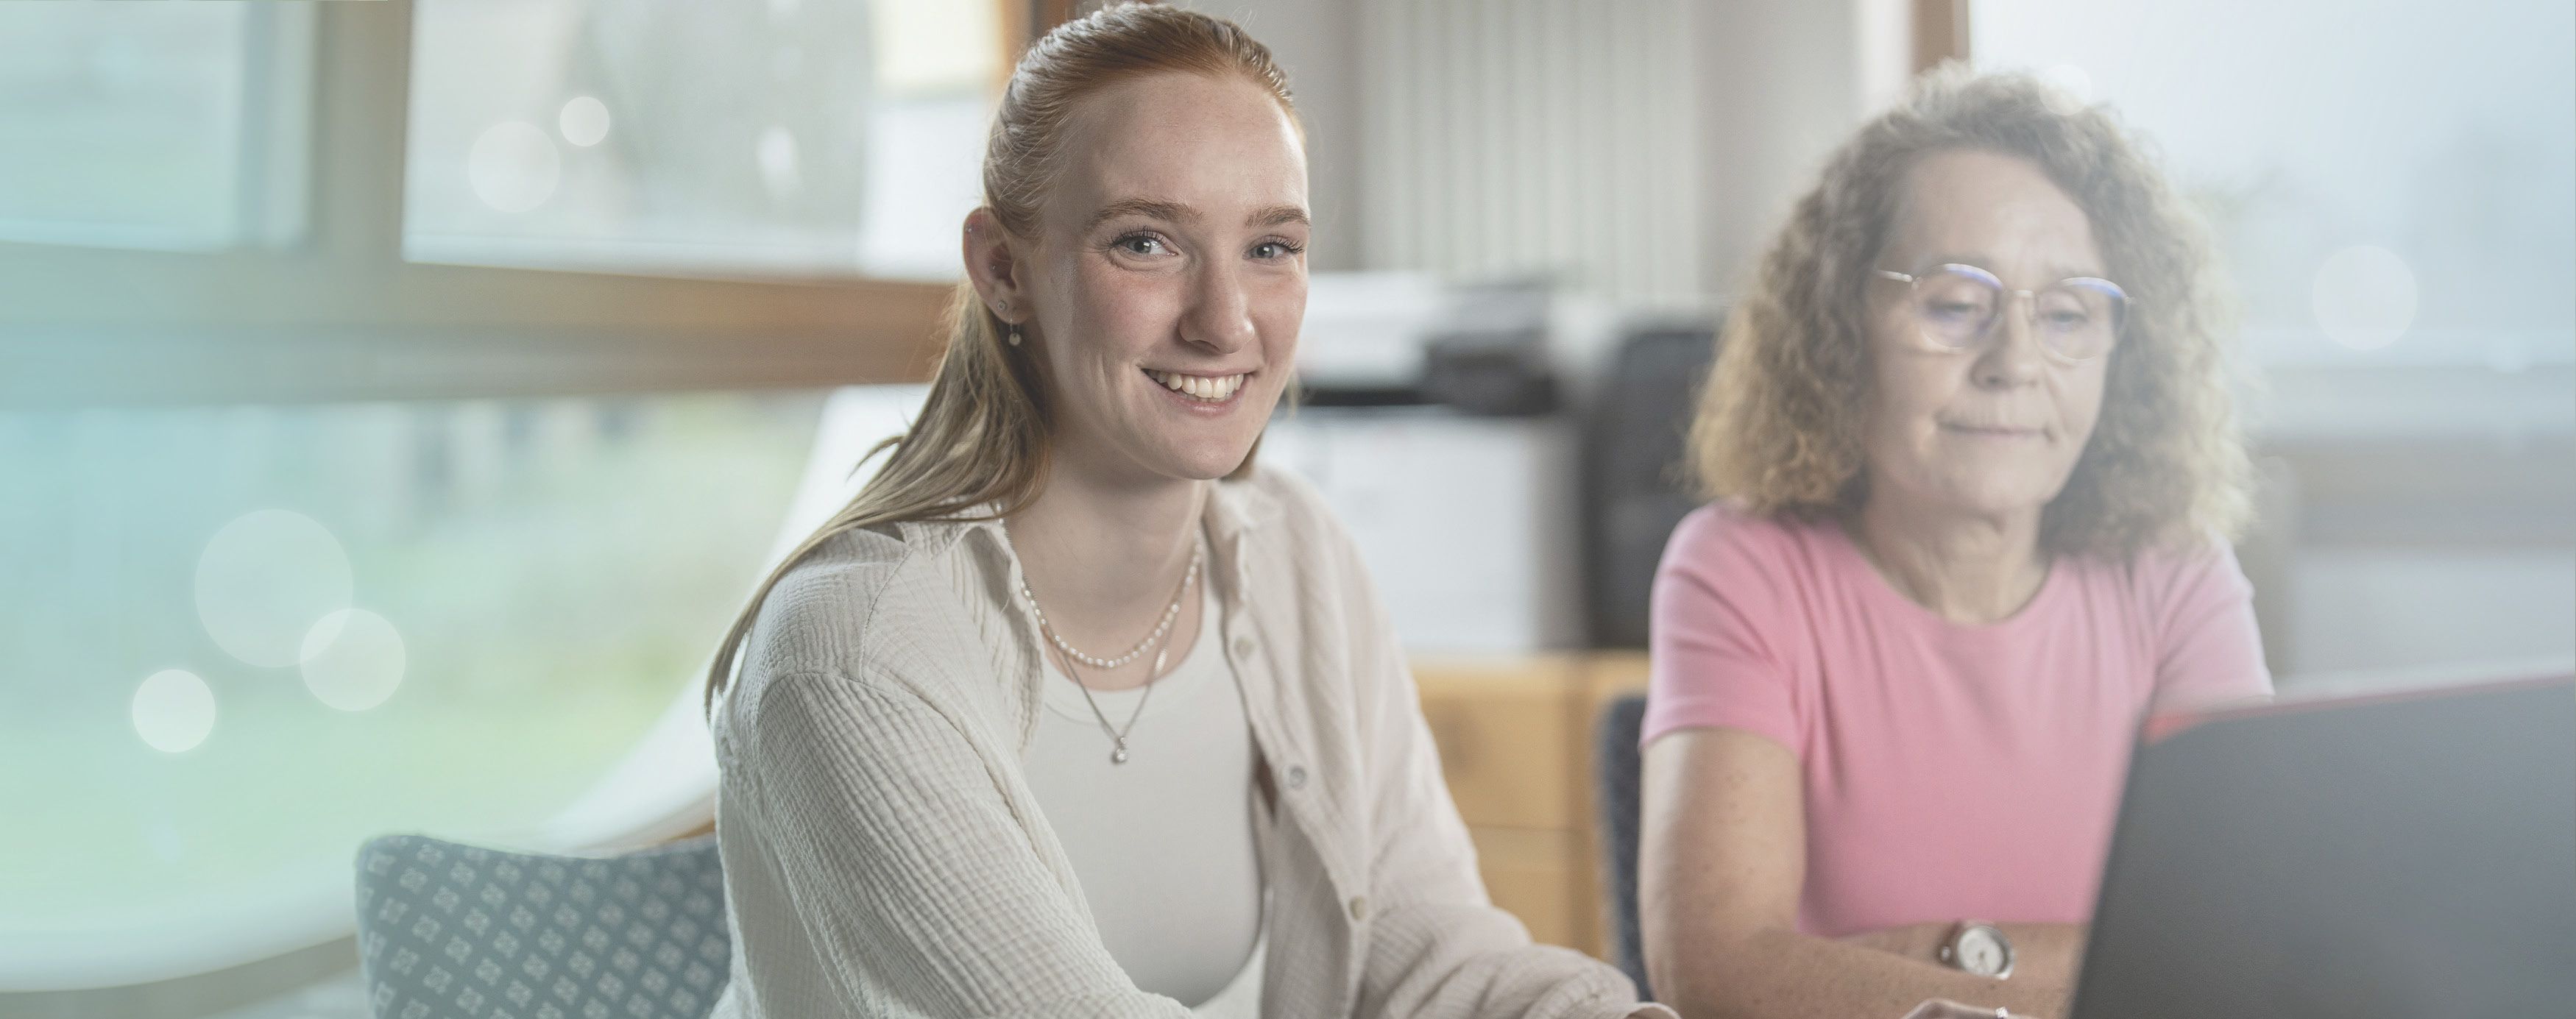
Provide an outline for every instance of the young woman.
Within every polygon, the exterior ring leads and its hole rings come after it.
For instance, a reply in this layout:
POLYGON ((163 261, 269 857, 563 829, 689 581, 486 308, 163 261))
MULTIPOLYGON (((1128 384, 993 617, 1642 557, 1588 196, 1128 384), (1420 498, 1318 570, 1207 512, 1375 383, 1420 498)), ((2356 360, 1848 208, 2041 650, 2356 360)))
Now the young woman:
POLYGON ((2246 584, 2223 535, 2242 516, 2246 457, 2233 430, 2207 257, 2190 220, 2154 169, 2101 111, 2071 107, 2032 80, 1949 73, 1864 129, 1829 164, 1772 249, 1714 368, 1691 440, 1697 469, 1718 502, 1688 517, 1671 538, 1653 595, 1653 686, 1645 732, 1640 902, 1654 992, 1691 1017, 1891 1017, 1932 998, 2054 1015, 2072 982, 2136 724, 2150 706, 2262 697, 2269 689, 2246 584))
POLYGON ((1616 971, 1571 951, 1532 946, 1518 922, 1487 904, 1464 829, 1446 794, 1401 652, 1349 539, 1309 489, 1252 461, 1262 429, 1289 380, 1306 291, 1307 172, 1287 84, 1264 48, 1229 22, 1164 6, 1122 5, 1056 28, 1022 59, 997 114, 983 174, 987 203, 965 221, 966 272, 954 333, 920 420, 864 491, 781 567, 725 641, 709 688, 723 780, 718 827, 737 942, 723 1016, 1616 1016, 1651 1013, 1616 971))

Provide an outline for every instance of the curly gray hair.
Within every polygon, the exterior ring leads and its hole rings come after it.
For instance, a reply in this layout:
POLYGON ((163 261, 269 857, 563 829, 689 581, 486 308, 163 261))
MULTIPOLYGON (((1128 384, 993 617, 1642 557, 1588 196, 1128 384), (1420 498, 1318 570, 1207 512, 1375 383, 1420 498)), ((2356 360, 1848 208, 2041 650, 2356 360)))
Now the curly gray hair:
POLYGON ((1929 155, 1963 149, 2028 159, 2068 194, 2089 217, 2111 273, 2133 296, 2132 310, 2107 366, 2102 414, 2068 482, 2044 510, 2040 538, 2043 551, 2128 556, 2145 547, 2235 534, 2249 514, 2249 462, 2232 408, 2229 322, 2203 227, 2136 142, 2102 109, 2084 107, 2027 75, 1976 75, 1955 63, 1925 76, 1904 102, 1866 126, 1834 155, 1759 263, 1759 278, 1734 311, 1690 429, 1690 467, 1705 497, 1735 499, 1754 512, 1817 518, 1854 511, 1867 497, 1859 422, 1850 409, 1865 405, 1871 376, 1864 308, 1871 271, 1898 223, 1912 169, 1929 155))

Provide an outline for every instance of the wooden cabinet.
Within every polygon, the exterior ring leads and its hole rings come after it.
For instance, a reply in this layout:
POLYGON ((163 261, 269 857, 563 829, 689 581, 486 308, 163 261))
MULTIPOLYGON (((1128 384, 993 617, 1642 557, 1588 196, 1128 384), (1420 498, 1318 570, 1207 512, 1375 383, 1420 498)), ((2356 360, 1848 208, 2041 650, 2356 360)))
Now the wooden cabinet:
POLYGON ((1594 729, 1601 705, 1627 691, 1645 687, 1646 656, 1636 652, 1594 652, 1507 659, 1416 658, 1413 672, 1449 787, 1477 847, 1481 872, 1494 903, 1519 917, 1537 940, 1608 958, 1608 927, 1602 893, 1592 766, 1594 729))

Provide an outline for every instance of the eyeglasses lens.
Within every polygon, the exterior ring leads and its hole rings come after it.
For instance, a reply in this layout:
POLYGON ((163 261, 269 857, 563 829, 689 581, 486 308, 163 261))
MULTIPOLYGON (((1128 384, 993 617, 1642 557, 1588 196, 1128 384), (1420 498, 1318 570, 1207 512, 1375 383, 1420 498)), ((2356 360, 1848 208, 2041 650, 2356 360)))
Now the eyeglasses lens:
POLYGON ((2045 343, 2063 356, 2081 361, 2103 355, 2113 346, 2125 312, 2125 297, 2105 281, 2072 280, 2035 295, 2033 324, 2045 343))
MULTIPOLYGON (((2125 313, 2125 296, 2107 281, 2071 280, 2034 294, 2030 324, 2042 343, 2060 356, 2080 360, 2101 356, 2113 345, 2125 313)), ((1927 342, 1955 351, 1978 344, 1994 327, 2007 299, 1999 281, 1976 270, 1944 269, 1921 277, 1914 288, 1918 316, 1927 342)))
POLYGON ((1938 346, 1951 349, 1963 349, 1977 343, 1995 323, 2002 296, 1999 287, 1993 282, 1963 273, 1945 270, 1922 277, 1915 287, 1918 314, 1927 340, 1938 346))

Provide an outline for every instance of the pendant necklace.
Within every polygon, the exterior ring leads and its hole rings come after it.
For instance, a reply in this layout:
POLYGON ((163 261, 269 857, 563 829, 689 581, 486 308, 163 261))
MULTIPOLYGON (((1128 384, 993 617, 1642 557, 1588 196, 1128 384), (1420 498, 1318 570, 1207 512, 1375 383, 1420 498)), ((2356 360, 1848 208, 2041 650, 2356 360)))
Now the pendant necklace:
POLYGON ((1194 549, 1191 561, 1174 599, 1152 632, 1127 653, 1111 660, 1094 657, 1077 650, 1054 630, 1023 577, 1021 593, 1036 618, 1042 632, 1065 658, 1066 671, 1083 695, 1103 732, 1114 743, 1110 758, 1112 765, 1125 764, 1129 758, 1127 738, 1137 723, 1166 662, 1169 649, 1165 639, 1201 567, 1202 549, 1194 549), (1073 665, 1076 661, 1099 670, 1115 668, 1137 659, 1147 650, 1160 647, 1149 670, 1144 692, 1124 727, 1112 726, 1087 684, 1082 683, 1073 665))

